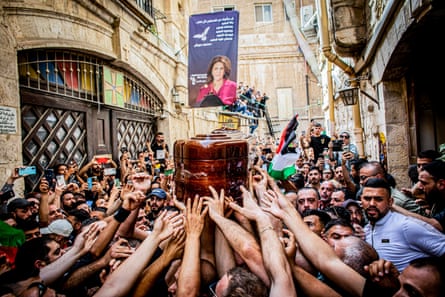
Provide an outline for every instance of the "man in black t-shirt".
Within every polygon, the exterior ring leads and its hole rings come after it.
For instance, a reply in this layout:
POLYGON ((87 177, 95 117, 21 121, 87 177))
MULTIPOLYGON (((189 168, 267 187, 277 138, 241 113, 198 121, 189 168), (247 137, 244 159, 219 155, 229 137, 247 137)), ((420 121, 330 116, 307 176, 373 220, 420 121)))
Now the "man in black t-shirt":
MULTIPOLYGON (((153 151, 155 159, 159 162, 160 166, 160 172, 164 172, 166 165, 166 159, 168 159, 169 155, 169 150, 168 146, 165 142, 165 138, 163 132, 157 132, 155 136, 155 138, 151 145, 151 150, 153 151)), ((157 167, 155 163, 155 168, 159 167, 158 166, 157 167)))
POLYGON ((325 135, 321 134, 322 130, 322 126, 320 123, 312 121, 308 129, 309 130, 307 134, 306 138, 309 144, 313 149, 314 153, 314 161, 318 160, 318 157, 322 157, 323 155, 323 151, 325 148, 328 149, 328 145, 331 140, 330 137, 325 135))

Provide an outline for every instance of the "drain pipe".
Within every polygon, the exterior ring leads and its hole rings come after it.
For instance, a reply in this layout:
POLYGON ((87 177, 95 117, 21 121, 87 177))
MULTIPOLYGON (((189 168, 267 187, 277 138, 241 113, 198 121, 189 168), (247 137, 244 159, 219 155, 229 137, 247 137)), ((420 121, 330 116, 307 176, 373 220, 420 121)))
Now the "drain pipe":
MULTIPOLYGON (((328 18, 326 0, 317 0, 317 4, 319 8, 320 14, 320 46, 323 53, 327 60, 334 64, 344 71, 350 78, 351 83, 351 87, 357 87, 358 83, 356 79, 356 73, 354 69, 342 60, 334 52, 333 54, 329 39, 328 18)), ((359 155, 361 158, 364 157, 364 153, 363 130, 361 121, 360 108, 359 101, 357 104, 353 105, 353 117, 355 142, 357 146, 359 155)), ((332 94, 329 95, 332 97, 332 94)))

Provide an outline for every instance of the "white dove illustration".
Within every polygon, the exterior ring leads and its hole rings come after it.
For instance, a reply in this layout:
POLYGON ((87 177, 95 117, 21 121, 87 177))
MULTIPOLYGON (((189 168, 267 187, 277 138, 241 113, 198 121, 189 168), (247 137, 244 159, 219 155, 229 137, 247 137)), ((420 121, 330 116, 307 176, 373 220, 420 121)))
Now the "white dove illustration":
POLYGON ((206 27, 202 33, 193 35, 193 38, 201 39, 201 41, 205 41, 207 38, 207 34, 210 28, 210 26, 206 27))

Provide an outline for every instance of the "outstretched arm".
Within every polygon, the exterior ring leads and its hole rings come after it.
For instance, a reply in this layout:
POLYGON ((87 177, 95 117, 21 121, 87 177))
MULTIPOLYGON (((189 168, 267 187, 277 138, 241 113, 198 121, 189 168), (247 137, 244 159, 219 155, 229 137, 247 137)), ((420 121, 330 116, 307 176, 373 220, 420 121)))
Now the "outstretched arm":
POLYGON ((209 212, 210 218, 214 221, 218 228, 227 240, 233 250, 237 252, 252 272, 256 275, 269 287, 270 285, 270 281, 268 276, 264 267, 260 246, 253 235, 247 231, 237 223, 224 217, 221 213, 221 208, 224 209, 224 191, 222 190, 219 197, 217 193, 213 187, 209 187, 213 196, 214 197, 204 197, 206 204, 209 208, 209 212))
POLYGON ((318 297, 340 297, 342 296, 326 284, 318 279, 313 275, 295 263, 295 257, 297 248, 296 245, 295 237, 291 232, 286 229, 283 229, 283 232, 286 237, 280 239, 284 247, 287 258, 292 271, 293 276, 295 283, 297 287, 305 296, 318 297))
POLYGON ((97 273, 102 269, 106 267, 112 259, 124 259, 130 256, 133 252, 126 240, 121 238, 113 244, 104 256, 89 264, 81 267, 74 271, 66 280, 62 285, 62 290, 68 290, 76 287, 80 285, 97 273))
POLYGON ((406 209, 394 204, 393 203, 392 208, 393 210, 402 214, 406 216, 414 217, 415 218, 425 222, 431 225, 437 229, 438 230, 442 232, 444 231, 441 224, 440 225, 439 221, 434 218, 422 216, 422 215, 406 210, 406 209))
POLYGON ((241 207, 237 204, 230 202, 230 206, 236 211, 240 212, 248 218, 256 221, 257 227, 261 242, 262 253, 265 267, 271 282, 270 297, 281 296, 296 296, 296 292, 292 278, 290 267, 277 234, 273 227, 268 215, 262 211, 258 204, 254 200, 251 193, 249 192, 242 186, 241 189, 243 193, 243 207, 241 207))
POLYGON ((79 258, 87 253, 96 239, 97 233, 99 230, 99 225, 96 223, 92 223, 89 228, 85 230, 77 236, 75 241, 71 249, 55 261, 41 268, 39 275, 44 282, 49 285, 53 283, 72 267, 72 266, 79 258))
POLYGON ((140 281, 138 282, 134 292, 133 297, 138 297, 149 296, 149 293, 156 281, 161 275, 164 270, 168 267, 173 260, 178 259, 182 256, 185 242, 185 232, 181 229, 177 235, 172 235, 168 242, 166 247, 159 258, 158 258, 148 267, 143 271, 142 277, 140 281))
POLYGON ((297 211, 287 199, 281 193, 278 187, 274 184, 273 188, 276 196, 275 197, 269 194, 265 195, 266 199, 265 204, 268 205, 264 210, 282 219, 288 228, 294 235, 299 246, 306 258, 321 272, 343 289, 349 292, 354 296, 361 296, 365 285, 365 279, 351 268, 340 260, 336 255, 332 248, 318 236, 309 229, 297 211))
POLYGON ((173 214, 167 215, 166 211, 163 211, 157 219, 154 226, 153 231, 142 243, 132 255, 128 258, 108 277, 103 285, 94 296, 99 297, 103 296, 105 297, 114 296, 116 297, 128 295, 132 287, 154 254, 160 242, 173 234, 175 230, 183 224, 180 216, 173 214))
POLYGON ((197 195, 192 204, 190 198, 187 199, 187 203, 185 215, 185 229, 187 237, 185 242, 184 255, 182 261, 181 269, 178 278, 178 286, 177 295, 178 297, 185 296, 198 296, 200 291, 200 281, 201 277, 200 262, 200 239, 201 233, 204 227, 204 221, 207 214, 208 208, 202 210, 203 202, 197 195))

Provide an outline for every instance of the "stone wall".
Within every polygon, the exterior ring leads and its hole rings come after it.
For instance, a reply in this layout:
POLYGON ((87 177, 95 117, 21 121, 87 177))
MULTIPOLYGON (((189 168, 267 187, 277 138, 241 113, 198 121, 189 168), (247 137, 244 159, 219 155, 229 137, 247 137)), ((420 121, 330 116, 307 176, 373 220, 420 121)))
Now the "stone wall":
MULTIPOLYGON (((11 174, 15 167, 21 165, 22 161, 21 147, 20 108, 20 100, 18 92, 19 87, 17 79, 18 75, 16 59, 17 61, 16 49, 16 43, 8 27, 4 24, 3 13, 1 13, 2 17, 0 21, 0 39, 2 42, 0 49, 0 64, 2 70, 0 74, 0 107, 15 108, 17 117, 15 118, 17 128, 17 132, 13 134, 0 134, 0 180, 1 186, 11 174)), ((23 190, 24 186, 23 181, 19 179, 16 183, 15 190, 18 195, 23 195, 23 190)))
MULTIPOLYGON (((171 97, 171 89, 182 80, 177 77, 187 77, 187 69, 184 55, 174 56, 179 44, 170 44, 159 37, 164 35, 164 31, 155 36, 146 25, 148 20, 143 14, 136 15, 129 9, 114 1, 95 1, 81 0, 59 1, 1 1, 0 6, 1 17, 0 22, 0 54, 0 64, 2 68, 0 86, 1 106, 13 107, 17 109, 17 134, 0 134, 0 184, 5 181, 14 167, 22 164, 20 117, 20 104, 17 65, 17 51, 24 49, 41 48, 65 48, 95 55, 132 74, 144 83, 165 103, 165 109, 174 114, 175 109, 171 97)), ((185 138, 195 131, 188 132, 189 117, 184 116, 177 117, 160 121, 158 130, 163 131, 171 142, 178 138, 185 138)), ((175 13, 175 19, 167 19, 161 28, 180 35, 169 39, 179 43, 184 41, 184 32, 178 32, 177 28, 186 29, 181 25, 189 15, 189 11, 178 13, 174 11, 168 15, 175 13)), ((171 5, 171 9, 177 9, 177 4, 171 5)))

